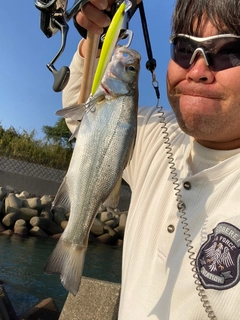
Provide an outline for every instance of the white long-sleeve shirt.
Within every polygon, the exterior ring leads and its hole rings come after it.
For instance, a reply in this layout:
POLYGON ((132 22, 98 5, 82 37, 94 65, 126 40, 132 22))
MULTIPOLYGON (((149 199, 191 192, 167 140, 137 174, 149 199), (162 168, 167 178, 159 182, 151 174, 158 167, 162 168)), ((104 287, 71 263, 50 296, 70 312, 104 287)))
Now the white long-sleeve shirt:
MULTIPOLYGON (((240 320, 240 314, 240 208, 240 150, 222 151, 205 148, 181 131, 172 112, 165 113, 168 136, 170 140, 178 180, 173 179, 167 155, 158 110, 156 107, 139 108, 137 139, 132 159, 124 173, 124 179, 130 184, 132 195, 124 238, 121 299, 120 298, 119 320, 182 320, 202 320, 208 318, 196 288, 193 269, 197 268, 208 302, 218 320, 240 320), (176 197, 178 191, 185 208, 183 213, 178 211, 176 197), (185 241, 191 240, 193 254, 191 258, 185 241), (180 218, 181 213, 187 221, 180 218)), ((83 59, 76 53, 71 64, 71 79, 63 94, 63 107, 76 103, 81 82, 83 59)), ((68 125, 74 131, 74 122, 68 125)))

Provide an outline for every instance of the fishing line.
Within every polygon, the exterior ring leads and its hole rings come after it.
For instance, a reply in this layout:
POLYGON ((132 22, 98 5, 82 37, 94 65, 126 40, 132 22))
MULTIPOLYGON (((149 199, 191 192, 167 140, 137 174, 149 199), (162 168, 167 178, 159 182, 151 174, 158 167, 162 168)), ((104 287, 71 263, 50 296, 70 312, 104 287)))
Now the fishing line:
POLYGON ((198 294, 205 310, 209 318, 213 320, 218 320, 217 319, 211 306, 205 291, 201 283, 198 275, 198 271, 196 266, 195 253, 193 249, 191 235, 188 221, 186 211, 185 212, 186 207, 182 199, 181 188, 178 176, 174 157, 170 139, 166 121, 164 112, 162 106, 159 106, 160 94, 159 85, 154 71, 156 67, 156 61, 153 57, 150 40, 144 8, 142 1, 138 6, 140 13, 141 20, 147 53, 149 59, 146 64, 146 68, 152 73, 152 84, 156 94, 157 99, 156 108, 158 107, 159 121, 162 125, 161 128, 162 128, 163 140, 165 145, 166 153, 170 171, 170 173, 173 184, 177 205, 178 210, 180 214, 180 221, 182 225, 185 243, 186 245, 194 280, 198 294))

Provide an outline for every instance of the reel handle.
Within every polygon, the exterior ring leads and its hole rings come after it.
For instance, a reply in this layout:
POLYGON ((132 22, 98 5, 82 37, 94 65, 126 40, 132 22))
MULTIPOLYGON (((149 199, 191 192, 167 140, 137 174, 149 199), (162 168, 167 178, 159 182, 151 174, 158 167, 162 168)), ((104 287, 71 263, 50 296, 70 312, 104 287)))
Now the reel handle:
POLYGON ((63 66, 60 70, 58 70, 51 64, 47 64, 47 68, 52 72, 54 78, 53 89, 56 92, 60 92, 64 89, 67 84, 69 80, 70 74, 70 70, 67 66, 63 66))

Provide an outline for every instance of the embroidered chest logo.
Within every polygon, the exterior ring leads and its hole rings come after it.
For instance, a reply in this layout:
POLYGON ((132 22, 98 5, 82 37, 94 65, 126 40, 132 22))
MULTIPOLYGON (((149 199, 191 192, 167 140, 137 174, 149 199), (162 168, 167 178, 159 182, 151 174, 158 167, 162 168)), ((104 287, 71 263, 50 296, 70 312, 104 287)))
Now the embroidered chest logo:
POLYGON ((201 246, 196 261, 199 277, 204 288, 210 288, 220 290, 224 290, 234 286, 240 281, 240 230, 234 226, 228 223, 220 223, 213 231, 213 233, 209 235, 207 241, 201 246))

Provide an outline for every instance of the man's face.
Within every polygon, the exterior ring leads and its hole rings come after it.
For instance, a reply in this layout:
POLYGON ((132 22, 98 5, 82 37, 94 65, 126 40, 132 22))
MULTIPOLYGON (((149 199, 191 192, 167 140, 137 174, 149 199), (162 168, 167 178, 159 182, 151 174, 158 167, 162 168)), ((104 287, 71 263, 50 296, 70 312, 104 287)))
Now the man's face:
MULTIPOLYGON (((240 66, 218 71, 211 71, 207 65, 204 57, 200 54, 196 59, 194 64, 188 69, 182 68, 171 59, 168 67, 167 80, 168 98, 173 110, 175 113, 179 124, 183 131, 192 136, 200 143, 207 147, 215 149, 231 149, 240 148, 240 66)), ((216 35, 217 31, 210 22, 206 21, 201 26, 199 37, 206 37, 216 35)))

